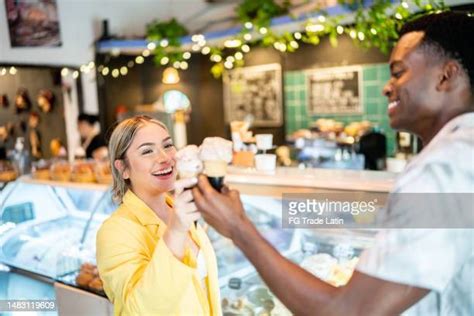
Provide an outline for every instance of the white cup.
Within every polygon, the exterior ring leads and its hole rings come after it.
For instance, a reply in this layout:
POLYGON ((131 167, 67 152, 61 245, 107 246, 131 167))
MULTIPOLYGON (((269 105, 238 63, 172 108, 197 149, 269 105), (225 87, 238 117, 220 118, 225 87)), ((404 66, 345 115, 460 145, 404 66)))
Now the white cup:
POLYGON ((274 154, 257 154, 259 155, 255 155, 255 166, 258 171, 274 171, 276 168, 276 155, 274 154))
POLYGON ((254 137, 256 137, 256 144, 258 149, 263 150, 270 150, 273 146, 273 135, 271 134, 258 134, 254 137))
POLYGON ((407 161, 403 159, 393 158, 387 158, 386 161, 387 171, 392 172, 398 173, 403 171, 407 163, 407 161))

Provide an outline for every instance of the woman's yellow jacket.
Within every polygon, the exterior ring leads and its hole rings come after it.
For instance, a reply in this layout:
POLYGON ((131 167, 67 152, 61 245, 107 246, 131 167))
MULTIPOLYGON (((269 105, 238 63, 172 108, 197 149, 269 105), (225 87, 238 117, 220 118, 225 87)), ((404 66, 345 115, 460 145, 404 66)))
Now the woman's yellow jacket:
MULTIPOLYGON (((192 225, 191 236, 204 254, 208 275, 206 279, 207 294, 202 287, 196 265, 196 259, 188 249, 182 262, 175 257, 167 247, 162 237, 166 229, 166 224, 140 199, 130 190, 123 196, 123 202, 115 212, 102 225, 97 234, 97 262, 99 273, 104 285, 105 292, 114 305, 114 315, 221 315, 217 267, 214 251, 206 234, 199 225, 197 229, 192 225)), ((167 197, 167 202, 171 205, 171 199, 167 197)))

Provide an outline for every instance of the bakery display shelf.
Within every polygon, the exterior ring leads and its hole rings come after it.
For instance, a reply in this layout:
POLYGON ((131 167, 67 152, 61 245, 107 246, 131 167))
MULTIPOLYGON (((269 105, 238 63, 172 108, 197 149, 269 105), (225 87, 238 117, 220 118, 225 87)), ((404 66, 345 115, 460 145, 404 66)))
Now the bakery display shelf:
POLYGON ((79 270, 75 270, 77 271, 70 272, 59 276, 55 278, 56 281, 66 285, 74 287, 79 289, 84 290, 97 295, 107 298, 106 293, 102 290, 87 286, 84 286, 77 284, 76 279, 80 273, 79 270))
POLYGON ((68 181, 64 181, 44 180, 34 179, 30 176, 22 176, 17 180, 26 183, 44 185, 58 187, 72 188, 79 189, 88 189, 92 190, 105 191, 110 188, 110 185, 97 183, 72 182, 68 181))

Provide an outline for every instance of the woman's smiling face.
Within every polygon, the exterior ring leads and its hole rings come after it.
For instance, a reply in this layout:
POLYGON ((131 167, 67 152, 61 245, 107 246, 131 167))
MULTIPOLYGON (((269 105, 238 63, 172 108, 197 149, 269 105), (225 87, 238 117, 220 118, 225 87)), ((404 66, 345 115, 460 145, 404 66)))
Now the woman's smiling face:
POLYGON ((173 142, 169 134, 164 128, 157 124, 149 121, 139 128, 138 128, 130 146, 127 150, 125 155, 126 159, 125 168, 123 175, 125 179, 129 179, 133 192, 144 191, 150 194, 158 194, 167 192, 173 189, 177 174, 175 166, 176 162, 175 156, 176 152, 173 142))

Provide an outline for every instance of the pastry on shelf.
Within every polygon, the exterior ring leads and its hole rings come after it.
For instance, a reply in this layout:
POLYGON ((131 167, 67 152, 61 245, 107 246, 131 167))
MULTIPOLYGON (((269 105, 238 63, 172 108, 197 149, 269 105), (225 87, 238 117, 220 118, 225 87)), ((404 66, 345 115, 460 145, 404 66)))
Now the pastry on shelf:
POLYGON ((84 271, 81 271, 76 278, 76 284, 82 287, 86 287, 93 281, 95 277, 92 273, 84 271))
POLYGON ((108 161, 103 161, 105 162, 100 162, 96 163, 95 168, 95 176, 98 183, 105 184, 111 184, 113 180, 112 176, 112 172, 110 164, 108 161))
POLYGON ((33 178, 39 180, 49 180, 50 178, 50 174, 51 162, 43 159, 32 163, 32 170, 31 168, 32 176, 33 178))
POLYGON ((88 283, 88 287, 94 290, 99 291, 103 291, 103 285, 101 280, 97 275, 92 281, 88 283))
POLYGON ((92 273, 90 274, 98 275, 98 271, 96 265, 93 264, 88 262, 86 262, 82 264, 80 268, 80 271, 83 272, 92 273))
POLYGON ((16 179, 18 175, 12 163, 8 162, 10 161, 2 160, 4 161, 0 161, 0 182, 7 182, 12 181, 16 179))
POLYGON ((50 170, 50 177, 52 180, 65 182, 70 181, 71 177, 71 171, 72 167, 71 166, 68 162, 63 160, 59 160, 52 164, 50 170))
POLYGON ((76 162, 75 162, 72 168, 71 181, 76 182, 89 183, 96 182, 96 179, 94 171, 94 163, 90 161, 78 161, 76 162))

